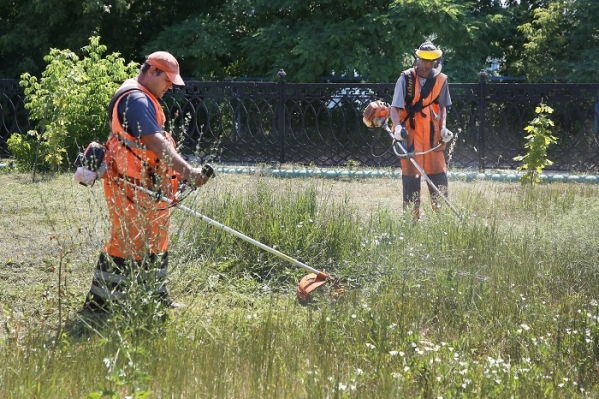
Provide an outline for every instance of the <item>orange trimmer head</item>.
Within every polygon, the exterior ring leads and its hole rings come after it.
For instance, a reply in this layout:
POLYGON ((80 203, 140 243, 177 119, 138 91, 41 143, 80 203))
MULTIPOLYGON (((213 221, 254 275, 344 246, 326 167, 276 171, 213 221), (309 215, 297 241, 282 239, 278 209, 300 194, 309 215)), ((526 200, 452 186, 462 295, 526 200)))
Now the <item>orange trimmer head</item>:
POLYGON ((332 289, 331 296, 337 298, 343 296, 345 291, 338 278, 332 277, 322 272, 317 273, 310 273, 302 278, 296 291, 297 296, 300 303, 308 302, 309 294, 316 289, 324 285, 328 282, 332 282, 332 289))

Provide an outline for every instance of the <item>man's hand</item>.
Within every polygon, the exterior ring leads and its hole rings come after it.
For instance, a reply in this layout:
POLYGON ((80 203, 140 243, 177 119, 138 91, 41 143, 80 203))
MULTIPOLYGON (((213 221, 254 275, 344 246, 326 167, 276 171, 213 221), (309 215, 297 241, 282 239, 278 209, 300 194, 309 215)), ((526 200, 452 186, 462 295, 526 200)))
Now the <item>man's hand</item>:
POLYGON ((442 127, 440 132, 441 138, 444 143, 446 143, 452 140, 454 136, 453 132, 452 132, 448 129, 446 127, 442 127))
POLYGON ((205 173, 203 169, 201 168, 192 168, 189 174, 189 180, 191 184, 192 187, 195 188, 199 187, 205 184, 209 180, 211 176, 205 173))
POLYGON ((210 179, 210 174, 201 168, 194 168, 186 161, 180 155, 169 141, 160 133, 143 135, 141 141, 160 158, 160 160, 173 169, 181 175, 182 180, 186 180, 194 187, 199 187, 206 183, 210 179))
POLYGON ((401 141, 407 139, 408 135, 408 131, 407 130, 403 125, 399 124, 395 126, 393 138, 397 141, 401 141))

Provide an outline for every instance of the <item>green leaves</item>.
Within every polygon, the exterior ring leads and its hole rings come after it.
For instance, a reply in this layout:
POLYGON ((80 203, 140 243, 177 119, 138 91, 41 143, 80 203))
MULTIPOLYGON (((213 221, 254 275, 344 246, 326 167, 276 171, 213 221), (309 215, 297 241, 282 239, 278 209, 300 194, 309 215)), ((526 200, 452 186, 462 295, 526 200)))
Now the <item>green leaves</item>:
POLYGON ((23 155, 17 159, 21 168, 29 168, 34 158, 33 152, 39 154, 40 166, 46 169, 59 170, 74 160, 75 154, 93 140, 106 141, 109 130, 107 124, 107 107, 112 96, 121 82, 135 74, 138 65, 132 63, 125 65, 125 61, 116 53, 103 57, 107 47, 99 43, 100 37, 91 37, 90 44, 82 49, 86 55, 80 59, 73 51, 52 49, 45 59, 48 64, 40 80, 26 73, 21 76, 21 84, 25 91, 25 107, 29 111, 31 120, 36 122, 36 129, 26 135, 13 134, 8 142, 11 153, 23 155))
POLYGON ((550 145, 557 143, 557 138, 551 134, 550 128, 555 125, 548 115, 553 113, 553 109, 545 104, 542 104, 534 109, 538 115, 524 130, 529 133, 525 138, 527 142, 524 146, 528 151, 526 155, 514 157, 514 161, 524 161, 518 170, 524 170, 525 172, 520 179, 523 184, 529 183, 535 184, 540 182, 540 175, 545 167, 554 164, 547 157, 547 150, 550 145))

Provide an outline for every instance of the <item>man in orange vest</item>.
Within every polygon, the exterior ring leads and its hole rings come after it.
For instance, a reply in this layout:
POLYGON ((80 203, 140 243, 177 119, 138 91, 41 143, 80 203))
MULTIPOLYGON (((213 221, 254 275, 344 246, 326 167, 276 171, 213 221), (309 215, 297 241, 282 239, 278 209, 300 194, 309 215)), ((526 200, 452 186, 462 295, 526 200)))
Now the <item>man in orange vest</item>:
POLYGON ((136 189, 126 182, 157 192, 172 200, 178 188, 179 179, 186 181, 194 187, 202 186, 210 178, 199 168, 194 168, 177 152, 174 140, 169 133, 163 130, 166 118, 158 100, 175 85, 184 85, 177 60, 169 52, 159 51, 149 55, 140 69, 138 76, 124 82, 114 96, 108 110, 111 133, 106 145, 106 171, 103 178, 104 191, 107 202, 111 227, 109 239, 100 253, 91 286, 83 308, 94 311, 105 310, 111 302, 117 301, 128 295, 134 281, 139 282, 141 287, 146 287, 150 297, 158 303, 174 306, 166 288, 166 275, 169 241, 168 234, 170 210, 167 203, 136 189))
MULTIPOLYGON (((444 153, 446 145, 443 141, 444 134, 452 134, 446 130, 446 108, 452 104, 447 83, 447 76, 440 72, 440 62, 443 52, 428 40, 416 50, 416 66, 402 72, 395 86, 394 94, 390 112, 395 139, 404 140, 404 146, 409 153, 427 151, 441 143, 435 150, 421 155, 415 155, 414 159, 444 196, 447 197, 448 189, 448 183, 444 153)), ((407 157, 401 159, 404 214, 411 212, 417 220, 420 216, 420 202, 421 180, 420 173, 407 157)), ((433 209, 437 210, 440 206, 440 198, 430 185, 429 189, 433 209)))

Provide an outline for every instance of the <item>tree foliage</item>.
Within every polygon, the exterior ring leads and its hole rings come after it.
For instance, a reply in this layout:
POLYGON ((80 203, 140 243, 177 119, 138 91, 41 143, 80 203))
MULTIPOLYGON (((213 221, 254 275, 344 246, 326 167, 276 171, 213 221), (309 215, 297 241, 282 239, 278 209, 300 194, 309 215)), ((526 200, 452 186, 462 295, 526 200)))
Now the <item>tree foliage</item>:
POLYGON ((559 80, 573 82, 599 82, 599 26, 596 19, 599 14, 599 3, 595 0, 556 0, 551 2, 544 8, 538 8, 533 11, 533 20, 518 27, 526 38, 521 55, 528 61, 522 68, 527 77, 532 81, 537 81, 544 77, 553 80, 559 80))
POLYGON ((179 58, 183 76, 210 80, 245 77, 276 79, 278 69, 285 69, 288 80, 302 82, 319 81, 329 75, 353 77, 356 73, 372 82, 395 81, 400 71, 412 65, 414 49, 425 40, 431 39, 444 51, 445 71, 453 82, 470 82, 478 80, 478 72, 486 66, 488 59, 501 60, 501 75, 524 76, 533 81, 552 77, 572 82, 599 81, 599 28, 595 21, 599 11, 599 1, 589 0, 341 0, 217 0, 209 2, 190 2, 186 0, 32 0, 28 1, 0 0, 0 77, 16 77, 25 72, 38 76, 44 68, 43 58, 51 48, 83 48, 88 37, 100 35, 108 50, 120 53, 125 59, 142 62, 145 55, 157 50, 168 50, 179 58))
POLYGON ((557 138, 552 135, 551 128, 555 125, 548 115, 554 112, 552 108, 544 104, 540 104, 535 110, 537 115, 525 129, 528 134, 525 138, 527 141, 523 147, 528 151, 525 155, 514 157, 514 160, 523 162, 517 169, 526 172, 520 177, 520 181, 524 184, 535 184, 540 182, 540 175, 546 166, 550 166, 554 163, 546 157, 549 146, 557 142, 557 138))
POLYGON ((37 122, 36 129, 30 131, 25 135, 14 133, 8 140, 9 150, 16 155, 21 167, 30 168, 38 158, 41 167, 56 169, 64 166, 67 161, 73 161, 76 154, 92 140, 106 140, 109 130, 107 124, 107 107, 114 93, 122 82, 136 73, 137 67, 135 63, 125 64, 125 60, 115 53, 103 57, 107 47, 100 44, 98 37, 92 37, 88 46, 84 48, 85 56, 81 58, 70 50, 53 49, 45 59, 48 64, 40 79, 27 73, 21 76, 21 85, 25 90, 25 107, 29 111, 30 119, 37 122))

